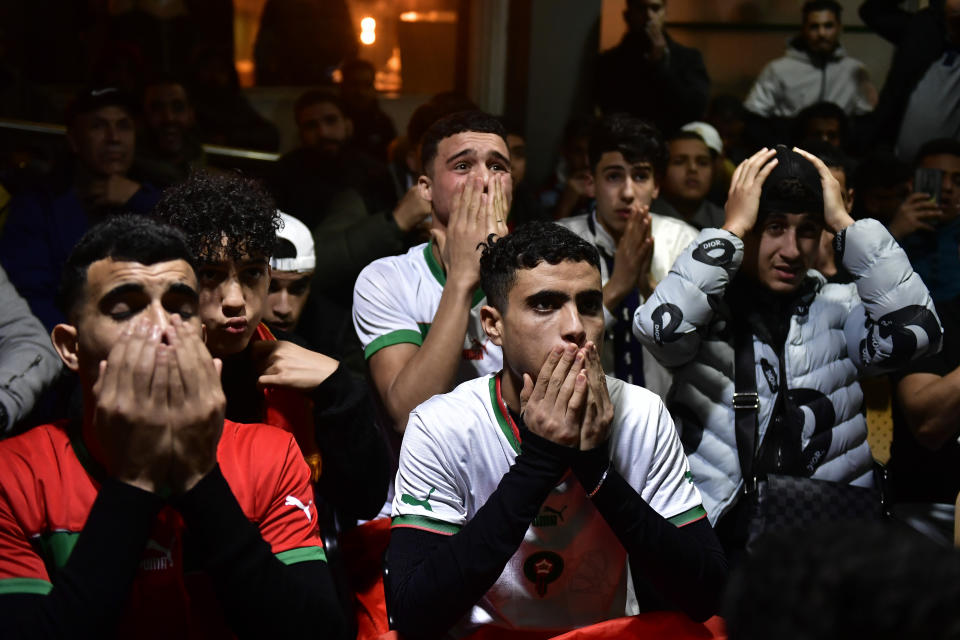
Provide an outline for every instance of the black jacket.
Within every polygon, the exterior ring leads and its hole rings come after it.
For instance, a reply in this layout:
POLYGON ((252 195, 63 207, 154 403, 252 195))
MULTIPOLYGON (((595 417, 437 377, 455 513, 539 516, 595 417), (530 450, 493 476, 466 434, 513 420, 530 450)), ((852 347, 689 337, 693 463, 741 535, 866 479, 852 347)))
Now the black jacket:
POLYGON ((600 55, 596 78, 597 102, 604 113, 626 112, 656 124, 667 135, 688 122, 701 119, 706 109, 710 88, 710 81, 699 50, 680 45, 666 35, 668 53, 657 63, 646 59, 643 38, 635 34, 627 33, 618 45, 600 55))
POLYGON ((895 145, 910 96, 930 65, 942 56, 947 46, 947 34, 943 14, 943 0, 931 0, 930 6, 914 14, 900 9, 896 0, 867 0, 859 7, 859 14, 864 23, 883 37, 897 46, 889 71, 874 114, 874 141, 895 145))

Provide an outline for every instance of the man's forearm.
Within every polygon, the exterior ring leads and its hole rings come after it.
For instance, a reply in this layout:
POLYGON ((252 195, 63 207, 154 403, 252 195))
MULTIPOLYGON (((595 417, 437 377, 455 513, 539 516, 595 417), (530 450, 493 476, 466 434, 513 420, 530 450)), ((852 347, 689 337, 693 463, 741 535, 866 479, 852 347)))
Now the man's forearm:
POLYGON ((486 503, 458 533, 449 537, 400 528, 394 529, 388 553, 389 574, 385 586, 396 629, 405 637, 439 637, 465 614, 493 586, 506 564, 519 547, 528 528, 549 493, 563 475, 576 451, 524 432, 521 453, 486 503))
POLYGON ((311 636, 319 627, 327 631, 324 637, 337 638, 343 636, 344 624, 325 562, 317 560, 299 563, 308 566, 286 565, 275 556, 255 525, 247 519, 217 465, 192 489, 181 497, 175 505, 182 515, 200 557, 204 559, 204 569, 211 575, 218 598, 233 631, 243 638, 311 636))
POLYGON ((396 428, 403 432, 410 412, 420 404, 434 395, 449 392, 454 385, 462 357, 463 345, 468 325, 474 290, 447 280, 435 315, 429 331, 421 346, 395 377, 383 399, 396 428))
POLYGON ((51 574, 52 589, 45 595, 12 594, 0 596, 0 637, 13 639, 18 638, 106 637, 111 635, 130 596, 130 589, 156 516, 164 503, 157 496, 111 479, 103 484, 68 560, 62 569, 51 574))
POLYGON ((607 448, 584 453, 573 469, 588 494, 600 485, 592 497, 593 503, 624 546, 631 560, 631 567, 642 575, 634 575, 635 581, 645 577, 655 588, 659 596, 697 620, 706 619, 716 612, 721 591, 727 577, 727 563, 721 547, 705 517, 680 528, 676 527, 651 508, 610 463, 607 448))
POLYGON ((956 438, 960 427, 956 418, 960 413, 960 367, 942 377, 934 374, 910 374, 900 381, 897 390, 908 423, 917 441, 923 446, 931 450, 937 450, 950 440, 956 438))

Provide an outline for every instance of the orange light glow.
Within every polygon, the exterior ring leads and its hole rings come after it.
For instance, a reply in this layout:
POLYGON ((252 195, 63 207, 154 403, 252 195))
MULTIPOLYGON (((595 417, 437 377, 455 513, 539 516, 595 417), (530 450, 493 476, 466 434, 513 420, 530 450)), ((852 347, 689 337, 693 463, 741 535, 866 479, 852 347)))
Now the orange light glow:
POLYGON ((363 18, 360 22, 361 29, 360 40, 363 45, 372 45, 376 40, 376 35, 375 31, 376 27, 376 20, 373 18, 368 16, 363 18))

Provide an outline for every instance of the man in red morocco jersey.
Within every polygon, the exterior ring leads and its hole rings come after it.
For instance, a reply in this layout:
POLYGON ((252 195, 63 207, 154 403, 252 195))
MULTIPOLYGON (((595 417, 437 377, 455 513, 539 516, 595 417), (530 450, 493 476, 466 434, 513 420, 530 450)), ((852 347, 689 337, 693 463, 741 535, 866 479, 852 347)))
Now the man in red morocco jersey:
POLYGON ((52 332, 54 345, 67 367, 79 374, 83 416, 63 423, 43 425, 0 444, 0 637, 153 637, 174 638, 342 636, 343 624, 319 535, 308 469, 291 435, 270 426, 226 422, 218 361, 212 358, 201 340, 196 281, 185 239, 178 231, 143 218, 117 217, 94 228, 82 239, 67 262, 60 301, 70 324, 58 324, 52 332))

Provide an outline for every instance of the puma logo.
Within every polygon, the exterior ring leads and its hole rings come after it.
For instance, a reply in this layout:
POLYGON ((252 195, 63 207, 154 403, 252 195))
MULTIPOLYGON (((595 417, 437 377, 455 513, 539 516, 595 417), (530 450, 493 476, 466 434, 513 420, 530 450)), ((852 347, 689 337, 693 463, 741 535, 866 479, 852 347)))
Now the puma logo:
POLYGON ((474 338, 471 338, 471 344, 470 348, 462 350, 462 355, 463 359, 472 361, 483 360, 484 356, 487 352, 485 345, 474 338))
POLYGON ((543 512, 535 517, 532 524, 536 527, 548 527, 557 526, 564 522, 564 513, 568 506, 564 505, 561 509, 558 510, 546 505, 542 507, 543 512))
POLYGON ((312 521, 312 515, 310 511, 310 507, 314 501, 311 500, 305 505, 296 497, 288 495, 285 500, 285 506, 293 506, 304 511, 306 517, 309 523, 312 521))
POLYGON ((145 546, 145 551, 159 552, 160 556, 148 557, 141 559, 140 565, 143 570, 152 571, 172 568, 173 564, 172 552, 176 541, 176 536, 172 536, 168 547, 163 546, 153 539, 148 540, 145 546))
POLYGON ((401 495, 401 502, 414 506, 419 506, 427 510, 432 512, 433 510, 429 502, 431 495, 436 489, 432 486, 426 497, 422 500, 417 499, 410 495, 405 493, 401 495))

